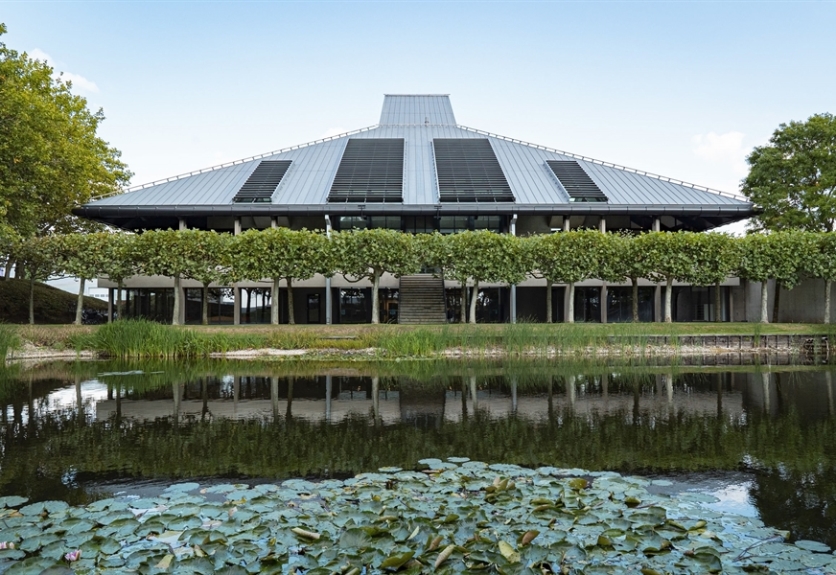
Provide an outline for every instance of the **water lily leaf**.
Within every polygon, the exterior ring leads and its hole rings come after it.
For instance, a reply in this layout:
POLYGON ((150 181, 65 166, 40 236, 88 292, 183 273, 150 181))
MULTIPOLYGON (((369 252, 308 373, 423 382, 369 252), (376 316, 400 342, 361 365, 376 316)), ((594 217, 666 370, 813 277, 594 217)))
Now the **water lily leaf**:
POLYGON ((45 511, 44 502, 35 502, 37 503, 30 504, 20 508, 19 511, 22 515, 29 516, 39 515, 45 511))
POLYGON ((175 557, 173 554, 167 554, 155 566, 156 569, 167 570, 170 566, 175 557))
POLYGON ((409 561, 411 560, 415 553, 414 550, 389 556, 380 564, 380 568, 398 570, 409 561))
POLYGON ((22 505, 28 501, 28 498, 24 497, 16 496, 5 496, 0 498, 0 507, 9 508, 13 508, 18 507, 22 505))
POLYGON ((504 541, 500 541, 498 545, 501 555, 510 563, 518 563, 521 559, 520 555, 511 545, 504 541))
POLYGON ((438 569, 451 555, 456 547, 454 544, 450 544, 441 551, 437 557, 433 568, 438 569))
POLYGON ((386 467, 382 467, 377 470, 381 473, 388 474, 390 474, 397 473, 403 470, 402 468, 393 466, 388 466, 386 467))
POLYGON ((165 489, 164 493, 169 492, 173 492, 177 491, 182 492, 187 492, 196 490, 200 488, 200 486, 198 483, 190 482, 186 482, 180 483, 173 484, 169 486, 165 489))
POLYGON ((470 458, 464 457, 448 457, 447 460, 448 461, 452 463, 458 464, 462 464, 470 461, 470 458))
POLYGON ((819 542, 810 540, 800 540, 795 542, 795 546, 806 550, 818 553, 829 553, 831 549, 829 546, 819 542))

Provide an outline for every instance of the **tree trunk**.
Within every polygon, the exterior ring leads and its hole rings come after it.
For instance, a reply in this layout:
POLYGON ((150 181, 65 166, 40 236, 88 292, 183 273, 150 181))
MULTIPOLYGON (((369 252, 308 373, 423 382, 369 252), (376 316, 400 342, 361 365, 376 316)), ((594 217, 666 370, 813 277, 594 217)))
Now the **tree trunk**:
POLYGON ((117 320, 123 320, 123 310, 122 289, 123 283, 121 279, 117 283, 117 320))
POLYGON ((295 324, 294 302, 292 282, 292 278, 286 278, 288 299, 288 324, 295 324))
POLYGON ((379 324, 379 298, 378 294, 379 282, 380 275, 378 271, 374 269, 373 276, 372 299, 372 313, 371 324, 379 324))
POLYGON ((80 278, 80 282, 77 300, 76 311, 74 323, 76 325, 82 325, 83 300, 85 284, 85 278, 80 278))
POLYGON ((721 289, 720 282, 715 283, 715 300, 714 304, 715 310, 715 322, 723 322, 722 313, 722 306, 721 289))
POLYGON ((180 325, 180 309, 182 304, 180 291, 181 279, 179 274, 174 274, 174 295, 173 310, 172 325, 180 325))
POLYGON ((247 290, 246 291, 247 296, 246 315, 246 323, 248 324, 252 323, 251 318, 251 303, 252 293, 251 288, 243 288, 247 290))
POLYGON ((673 280, 672 276, 667 278, 666 286, 664 308, 664 321, 667 323, 672 323, 672 284, 673 280))
POLYGON ((34 289, 35 281, 34 277, 30 277, 29 302, 29 324, 33 326, 35 322, 34 317, 34 289))
POLYGON ((468 305, 467 290, 467 280, 462 281, 460 309, 460 323, 465 324, 467 321, 467 309, 468 305))
POLYGON ((207 283, 203 285, 202 302, 202 308, 201 321, 202 325, 208 325, 209 313, 209 303, 208 299, 209 291, 209 284, 207 283))
POLYGON ((632 321, 635 323, 639 322, 639 295, 638 278, 634 277, 631 278, 632 286, 632 321))
POLYGON ((761 312, 760 323, 769 323, 768 316, 768 280, 761 282, 761 312))
POLYGON ((831 290, 832 280, 825 280, 825 300, 824 311, 823 324, 830 324, 831 312, 831 290))
POLYGON ((476 315, 476 307, 478 296, 479 290, 478 292, 479 281, 475 279, 473 290, 471 297, 470 308, 470 324, 477 324, 476 315))
POLYGON ((552 295, 553 288, 553 284, 551 280, 547 280, 546 308, 546 317, 547 315, 546 323, 553 323, 553 293, 552 295))
POLYGON ((567 286, 568 293, 566 315, 565 319, 566 323, 574 323, 575 321, 574 311, 575 287, 575 283, 569 283, 567 286))
POLYGON ((13 263, 11 259, 7 259, 4 271, 4 279, 8 280, 9 279, 11 278, 12 265, 13 263))
POLYGON ((773 303, 773 310, 772 319, 773 323, 779 323, 779 316, 780 298, 781 286, 776 278, 774 291, 775 291, 773 303))
POLYGON ((280 278, 274 278, 273 281, 271 293, 271 325, 279 325, 279 309, 280 303, 279 292, 280 278))

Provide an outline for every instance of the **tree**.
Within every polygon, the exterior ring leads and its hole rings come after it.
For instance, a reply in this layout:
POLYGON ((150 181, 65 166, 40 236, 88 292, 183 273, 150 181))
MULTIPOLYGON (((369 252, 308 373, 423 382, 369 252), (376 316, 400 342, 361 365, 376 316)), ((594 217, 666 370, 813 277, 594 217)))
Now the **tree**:
POLYGON ((293 290, 293 281, 309 279, 317 274, 330 275, 334 269, 329 239, 323 234, 305 229, 296 231, 285 228, 272 228, 264 230, 248 230, 234 238, 234 251, 236 255, 235 271, 237 276, 252 281, 268 278, 273 279, 271 311, 271 323, 275 325, 279 324, 279 284, 282 279, 286 280, 288 299, 288 324, 295 324, 293 290))
POLYGON ((692 278, 695 265, 688 252, 688 248, 696 234, 688 232, 650 232, 637 237, 635 241, 639 250, 646 255, 650 271, 649 276, 653 281, 666 283, 664 306, 664 322, 672 323, 672 295, 673 281, 688 281, 692 278))
POLYGON ((179 231, 169 229, 147 231, 138 236, 136 245, 138 257, 137 261, 144 275, 159 275, 172 277, 174 281, 174 292, 172 316, 172 325, 180 325, 180 318, 182 306, 181 280, 185 273, 189 270, 191 254, 190 249, 186 242, 182 241, 179 231))
POLYGON ((194 279, 202 284, 202 325, 208 325, 208 295, 209 285, 214 282, 222 282, 231 275, 231 248, 232 236, 226 233, 190 229, 177 232, 179 246, 184 258, 182 273, 184 278, 194 279))
POLYGON ((412 235, 395 230, 385 229, 364 229, 332 233, 331 244, 334 256, 334 269, 345 276, 350 281, 370 280, 372 284, 372 324, 379 324, 379 284, 381 276, 386 272, 399 276, 417 273, 421 269, 423 262, 422 255, 415 249, 416 243, 412 235))
POLYGON ((15 259, 22 264, 25 271, 25 276, 29 281, 29 323, 34 325, 34 286, 36 281, 44 281, 56 271, 57 250, 56 242, 46 237, 33 237, 17 243, 13 252, 15 259))
POLYGON ((804 266, 806 272, 812 277, 824 280, 824 287, 825 301, 823 316, 823 324, 831 324, 831 288, 833 281, 836 281, 836 233, 817 233, 812 236, 810 243, 811 248, 806 255, 804 266))
POLYGON ((608 234, 610 237, 605 249, 604 262, 601 267, 607 281, 618 282, 628 278, 632 285, 632 322, 639 322, 639 288, 638 283, 639 279, 649 277, 651 270, 647 254, 642 251, 641 243, 636 241, 636 236, 621 234, 608 234))
POLYGON ((78 325, 82 324, 83 299, 86 280, 94 278, 105 272, 105 258, 107 251, 107 245, 112 239, 113 233, 107 232, 85 234, 79 233, 53 236, 57 248, 58 256, 57 266, 64 272, 79 278, 79 287, 74 324, 78 325))
POLYGON ((721 311, 722 307, 720 285, 740 267, 740 259, 741 255, 738 243, 730 236, 719 233, 690 234, 689 240, 685 246, 686 253, 693 263, 693 267, 686 281, 696 286, 715 286, 715 321, 722 321, 721 311))
MULTIPOLYGON (((67 231, 79 222, 71 215, 71 210, 95 197, 116 192, 129 181, 131 174, 120 160, 120 152, 95 134, 104 117, 102 111, 90 112, 85 99, 72 93, 71 83, 53 75, 53 69, 45 63, 13 50, 0 41, 0 237, 26 238, 57 231, 67 231)), ((6 32, 6 27, 0 23, 0 36, 6 32)))
POLYGON ((531 246, 530 251, 531 267, 547 280, 547 321, 551 321, 551 290, 553 283, 566 283, 568 292, 565 322, 574 324, 574 289, 577 282, 601 276, 601 263, 604 257, 608 235, 596 230, 574 230, 538 236, 530 238, 531 246))
POLYGON ((742 190, 761 212, 753 218, 754 228, 758 230, 780 230, 836 231, 836 117, 830 114, 819 114, 810 117, 807 121, 781 124, 765 146, 756 147, 747 159, 751 171, 743 181, 742 190))
POLYGON ((106 236, 106 240, 99 247, 101 259, 102 271, 112 281, 117 282, 117 319, 123 319, 123 307, 122 292, 124 280, 139 273, 140 250, 138 244, 138 236, 126 233, 113 233, 106 236))
POLYGON ((524 253, 520 238, 507 234, 499 234, 488 231, 466 231, 443 237, 447 247, 446 252, 447 266, 445 273, 462 284, 462 310, 464 308, 468 277, 473 280, 473 290, 470 303, 470 323, 476 323, 476 305, 478 298, 478 290, 480 282, 489 282, 515 284, 521 282, 529 271, 528 260, 524 253))

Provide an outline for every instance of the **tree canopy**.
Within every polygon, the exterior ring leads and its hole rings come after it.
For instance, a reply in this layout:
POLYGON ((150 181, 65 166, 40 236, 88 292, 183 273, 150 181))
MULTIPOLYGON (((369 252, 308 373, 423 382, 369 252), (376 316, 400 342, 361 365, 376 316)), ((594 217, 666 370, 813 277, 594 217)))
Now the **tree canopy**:
MULTIPOLYGON (((11 49, 0 41, 0 238, 27 238, 57 231, 70 231, 84 225, 71 214, 71 210, 95 197, 115 192, 130 179, 131 174, 121 160, 119 151, 96 135, 104 116, 101 110, 93 112, 88 109, 86 99, 72 93, 72 83, 54 75, 53 69, 45 63, 11 49)), ((6 31, 6 26, 0 23, 0 40, 6 31)))
POLYGON ((836 231, 836 117, 826 113, 812 116, 806 121, 783 124, 774 132, 767 145, 756 147, 747 159, 750 166, 750 172, 743 182, 742 191, 762 212, 752 219, 756 230, 780 230, 836 231))

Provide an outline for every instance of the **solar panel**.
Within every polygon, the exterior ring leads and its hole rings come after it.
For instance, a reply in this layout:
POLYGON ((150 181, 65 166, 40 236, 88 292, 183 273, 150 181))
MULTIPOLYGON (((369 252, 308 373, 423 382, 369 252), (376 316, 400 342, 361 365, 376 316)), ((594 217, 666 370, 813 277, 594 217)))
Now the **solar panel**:
POLYGON ((440 198, 440 202, 514 202, 515 198, 488 139, 434 139, 433 143, 440 198))
POLYGON ((569 195, 571 202, 607 202, 608 198, 586 172, 577 162, 572 160, 568 161, 549 160, 545 161, 569 195))
POLYGON ((234 197, 232 202, 239 203, 255 203, 270 202, 272 196, 291 164, 291 160, 263 160, 256 168, 234 197))
POLYGON ((328 202, 355 202, 359 203, 376 202, 402 202, 404 150, 404 139, 379 139, 349 139, 341 160, 328 197, 328 202))

